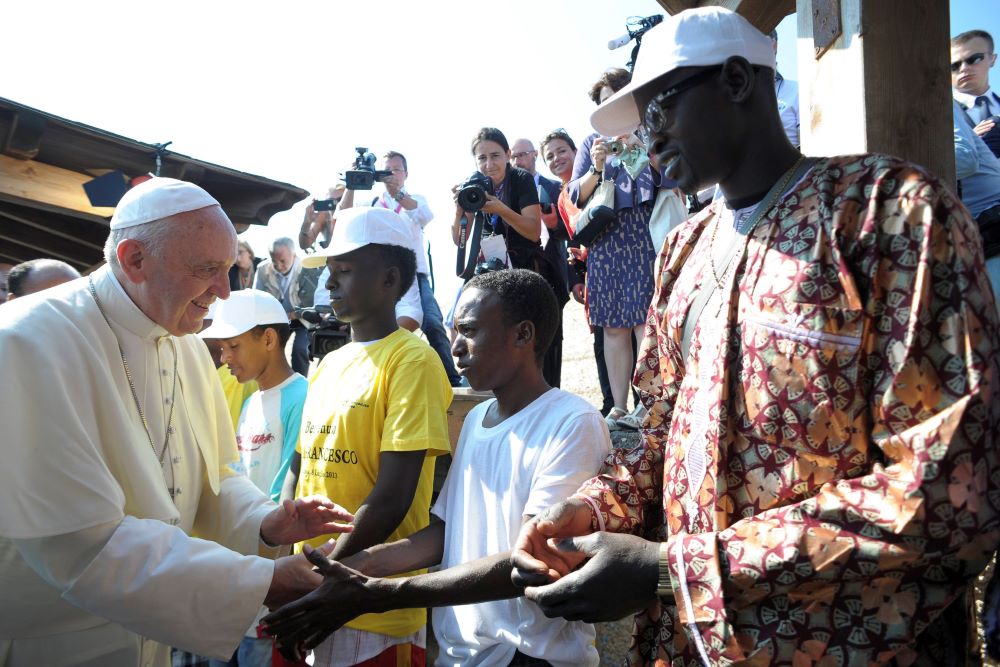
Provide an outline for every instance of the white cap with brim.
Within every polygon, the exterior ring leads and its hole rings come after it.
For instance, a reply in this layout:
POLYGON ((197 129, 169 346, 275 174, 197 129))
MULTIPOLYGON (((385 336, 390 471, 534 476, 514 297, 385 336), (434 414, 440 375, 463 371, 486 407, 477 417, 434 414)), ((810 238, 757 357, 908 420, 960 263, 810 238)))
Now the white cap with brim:
POLYGON ((212 206, 220 206, 219 202, 200 187, 192 183, 164 177, 153 177, 128 190, 117 205, 110 222, 110 230, 127 228, 163 219, 171 216, 212 206))
POLYGON ((696 67, 720 65, 732 56, 741 56, 753 65, 775 68, 775 56, 772 41, 740 15, 720 7, 705 7, 683 11, 667 19, 644 34, 631 81, 627 86, 610 97, 594 111, 591 117, 591 125, 604 136, 615 136, 631 132, 641 123, 643 110, 638 109, 634 94, 656 79, 680 67, 696 67))
POLYGON ((210 312, 211 325, 198 334, 202 338, 226 339, 238 336, 260 325, 289 324, 287 314, 280 301, 268 292, 254 289, 246 289, 233 292, 227 300, 213 302, 210 312))
POLYGON ((326 248, 302 258, 303 268, 315 268, 325 266, 327 258, 341 256, 370 244, 394 245, 406 248, 416 253, 415 243, 411 229, 411 223, 392 210, 377 206, 346 209, 337 213, 331 240, 326 248))

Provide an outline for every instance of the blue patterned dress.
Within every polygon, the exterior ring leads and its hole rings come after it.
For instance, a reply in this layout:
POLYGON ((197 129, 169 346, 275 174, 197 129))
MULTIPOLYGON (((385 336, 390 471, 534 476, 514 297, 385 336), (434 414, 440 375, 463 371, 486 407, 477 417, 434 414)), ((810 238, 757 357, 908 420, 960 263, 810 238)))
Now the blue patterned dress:
MULTIPOLYGON (((618 220, 600 235, 588 249, 586 288, 587 287, 590 324, 594 326, 620 328, 630 328, 643 324, 652 298, 654 284, 653 270, 657 249, 653 248, 648 224, 657 193, 654 178, 665 187, 674 187, 675 183, 655 174, 648 167, 640 173, 638 179, 632 179, 625 168, 606 165, 604 177, 615 181, 615 204, 618 220)), ((578 201, 581 181, 586 176, 592 163, 590 152, 593 141, 601 135, 594 133, 584 140, 577 155, 572 178, 568 185, 570 197, 574 204, 578 201)))

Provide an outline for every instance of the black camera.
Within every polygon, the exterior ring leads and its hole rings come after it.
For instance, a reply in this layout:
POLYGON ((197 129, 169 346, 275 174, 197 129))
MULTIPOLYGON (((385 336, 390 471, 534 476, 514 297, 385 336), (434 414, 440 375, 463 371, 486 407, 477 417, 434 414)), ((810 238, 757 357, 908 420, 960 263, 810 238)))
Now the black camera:
POLYGON ((345 188, 351 190, 371 190, 375 182, 391 176, 392 172, 388 170, 375 170, 376 156, 365 147, 357 147, 356 150, 358 154, 356 158, 352 169, 344 173, 345 188))
POLYGON ((492 179, 477 171, 458 187, 457 200, 460 207, 467 212, 476 212, 482 209, 487 200, 487 195, 494 195, 492 179))
POLYGON ((477 264, 475 270, 475 275, 498 271, 506 269, 507 267, 504 261, 497 257, 492 257, 485 261, 477 264))
POLYGON ((336 199, 323 199, 319 200, 313 199, 313 209, 315 212, 328 211, 334 211, 339 201, 336 199))
POLYGON ((301 320, 309 324, 310 352, 310 358, 320 360, 327 354, 350 342, 351 338, 350 325, 338 320, 329 306, 317 305, 311 308, 296 308, 296 313, 301 320))

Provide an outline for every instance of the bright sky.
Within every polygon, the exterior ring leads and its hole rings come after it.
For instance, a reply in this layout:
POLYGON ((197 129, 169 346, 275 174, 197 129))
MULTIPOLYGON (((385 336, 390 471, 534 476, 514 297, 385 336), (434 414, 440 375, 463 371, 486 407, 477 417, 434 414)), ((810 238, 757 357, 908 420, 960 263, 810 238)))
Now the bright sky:
MULTIPOLYGON (((446 306, 459 283, 453 277, 455 254, 449 230, 454 210, 449 189, 474 171, 469 142, 480 126, 498 126, 512 142, 522 135, 536 141, 553 128, 565 127, 579 143, 590 132, 588 117, 593 108, 586 91, 606 67, 625 65, 631 47, 609 52, 605 43, 625 32, 626 17, 663 12, 655 0, 508 0, 501 2, 370 0, 362 2, 285 2, 215 0, 160 2, 79 2, 37 0, 5 3, 0 96, 150 144, 172 140, 171 149, 204 160, 298 185, 320 197, 352 160, 355 146, 366 146, 378 156, 391 148, 407 155, 410 171, 407 190, 425 195, 437 217, 428 227, 441 305, 446 306)), ((953 33, 980 26, 1000 36, 999 0, 953 0, 953 33)), ((296 238, 305 202, 244 234, 259 256, 266 256, 268 241, 281 235, 296 238)), ((779 25, 779 70, 795 79, 795 16, 779 25)))

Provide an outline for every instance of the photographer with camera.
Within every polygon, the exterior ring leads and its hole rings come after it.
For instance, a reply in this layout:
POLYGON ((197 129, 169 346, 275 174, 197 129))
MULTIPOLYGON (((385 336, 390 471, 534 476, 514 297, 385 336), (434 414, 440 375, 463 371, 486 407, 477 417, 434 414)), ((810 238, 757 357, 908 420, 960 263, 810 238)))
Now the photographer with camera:
MULTIPOLYGON (((397 151, 389 151, 383 156, 380 170, 372 170, 373 177, 385 186, 381 195, 370 198, 366 195, 358 198, 355 189, 370 189, 368 182, 350 177, 359 170, 372 167, 370 156, 364 149, 359 149, 361 165, 355 162, 355 170, 346 173, 349 182, 336 210, 340 211, 362 206, 381 207, 395 212, 410 224, 409 232, 414 239, 414 249, 417 259, 417 276, 414 284, 397 305, 397 319, 400 325, 412 331, 419 327, 441 360, 451 385, 458 386, 462 380, 455 368, 450 349, 450 342, 443 324, 443 317, 432 288, 424 229, 433 219, 433 214, 423 196, 407 192, 405 185, 408 175, 408 164, 405 156, 397 151)), ((319 279, 320 291, 325 283, 325 276, 319 279)))
MULTIPOLYGON (((510 165, 511 151, 505 135, 497 128, 483 127, 472 140, 472 151, 478 171, 454 189, 456 209, 452 230, 454 241, 462 254, 469 230, 477 230, 476 217, 481 217, 481 240, 469 239, 471 248, 480 248, 480 257, 469 257, 469 262, 479 262, 476 273, 507 268, 523 268, 539 274, 548 282, 556 294, 566 289, 565 281, 554 264, 545 254, 540 243, 542 225, 538 194, 532 175, 525 170, 510 165)), ((543 374, 550 386, 558 386, 562 346, 554 345, 548 348, 543 363, 543 374)))
POLYGON ((319 246, 324 249, 329 243, 332 234, 333 222, 333 214, 345 193, 345 187, 343 183, 339 183, 329 188, 326 199, 318 200, 314 199, 306 208, 303 221, 298 236, 299 245, 302 250, 310 250, 319 238, 319 246))

